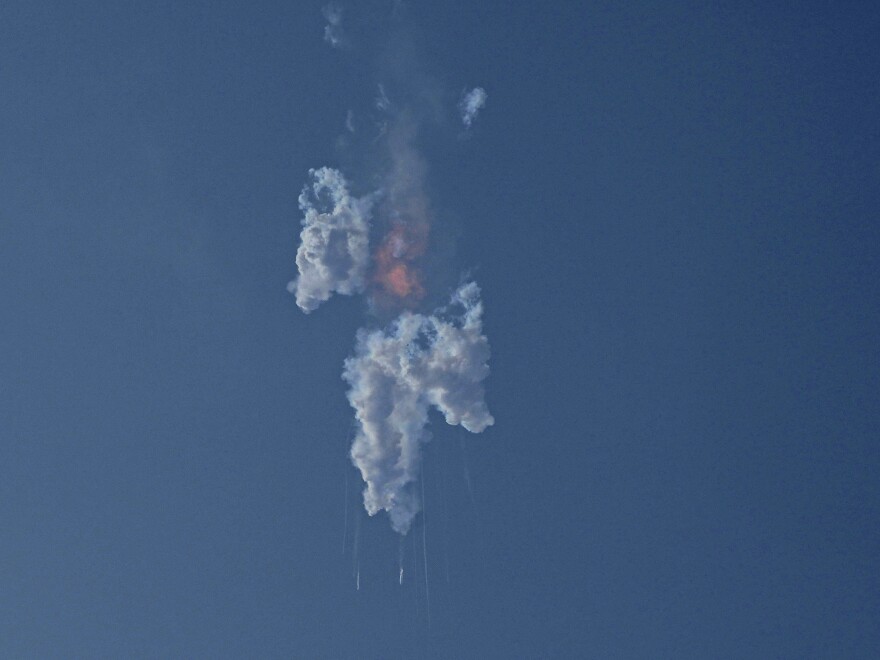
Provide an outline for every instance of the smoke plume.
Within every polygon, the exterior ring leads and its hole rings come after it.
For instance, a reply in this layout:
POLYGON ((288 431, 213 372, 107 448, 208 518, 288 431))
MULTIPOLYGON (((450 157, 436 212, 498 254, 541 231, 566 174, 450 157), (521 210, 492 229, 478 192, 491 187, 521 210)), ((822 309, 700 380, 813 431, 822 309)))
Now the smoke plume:
POLYGON ((426 429, 429 408, 433 406, 443 414, 448 424, 459 425, 476 434, 495 423, 484 402, 482 381, 488 374, 489 344, 482 332, 482 306, 479 289, 475 283, 469 283, 456 290, 449 307, 428 316, 405 312, 386 329, 359 332, 354 356, 346 360, 343 377, 350 385, 348 396, 360 427, 351 451, 351 457, 366 484, 364 502, 369 515, 387 510, 393 529, 405 535, 419 509, 419 499, 411 485, 418 479, 422 444, 429 438, 426 429), (457 316, 452 312, 455 308, 462 309, 457 316))
MULTIPOLYGON (((398 74, 397 87, 376 83, 378 94, 371 105, 377 133, 369 143, 381 153, 368 159, 372 166, 360 182, 373 193, 362 198, 352 197, 347 179, 339 170, 326 167, 310 171, 311 181, 298 200, 305 215, 296 259, 299 275, 288 287, 302 310, 308 314, 334 294, 365 294, 374 319, 357 333, 354 355, 345 360, 343 377, 349 386, 348 397, 359 427, 349 456, 365 482, 364 505, 370 516, 386 510, 394 530, 406 535, 421 507, 415 485, 420 477, 422 444, 430 438, 426 428, 431 407, 442 413, 448 423, 478 434, 495 422, 484 401, 483 381, 488 374, 489 344, 482 330, 483 307, 479 288, 473 281, 458 287, 445 307, 426 312, 432 283, 426 275, 427 256, 436 258, 434 208, 427 192, 427 162, 417 146, 420 127, 442 104, 434 83, 426 85, 424 75, 398 74), (382 326, 380 320, 394 319, 382 326)), ((486 99, 485 91, 478 87, 463 97, 458 107, 466 126, 470 126, 486 99)), ((340 6, 330 5, 323 11, 329 23, 324 37, 334 46, 342 42, 340 6)), ((353 113, 349 110, 346 126, 354 134, 353 113)), ((397 58, 408 72, 412 58, 397 58)))

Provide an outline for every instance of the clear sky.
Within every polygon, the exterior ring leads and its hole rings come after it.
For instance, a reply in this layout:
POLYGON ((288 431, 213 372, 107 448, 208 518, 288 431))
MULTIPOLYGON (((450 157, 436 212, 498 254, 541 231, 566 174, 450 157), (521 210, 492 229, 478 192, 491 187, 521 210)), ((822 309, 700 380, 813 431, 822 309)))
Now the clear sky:
POLYGON ((6 2, 0 9, 0 655, 7 657, 575 658, 718 657, 877 657, 880 653, 880 376, 880 76, 880 10, 875 3, 653 3, 408 1, 404 10, 410 46, 389 57, 391 1, 342 3, 342 49, 325 42, 322 2, 6 2), (359 328, 372 322, 362 298, 337 296, 305 316, 285 288, 294 276, 302 215, 296 200, 313 167, 338 166, 363 183, 369 167, 343 148, 348 110, 361 119, 400 62, 413 63, 437 105, 437 118, 417 138, 437 226, 432 239, 450 281, 468 273, 481 285, 491 354, 485 397, 496 424, 475 436, 432 413, 424 460, 427 529, 420 514, 401 546, 384 513, 369 519, 359 502, 360 478, 346 457, 355 429, 341 374, 359 328), (488 102, 466 132, 455 113, 462 91, 484 87, 488 102), (398 584, 401 547, 406 575, 398 584))

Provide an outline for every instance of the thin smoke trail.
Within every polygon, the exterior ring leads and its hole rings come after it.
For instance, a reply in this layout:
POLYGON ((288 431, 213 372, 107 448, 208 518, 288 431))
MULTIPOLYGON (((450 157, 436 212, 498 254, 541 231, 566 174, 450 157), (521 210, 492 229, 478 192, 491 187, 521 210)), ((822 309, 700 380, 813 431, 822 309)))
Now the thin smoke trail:
POLYGON ((463 437, 460 443, 463 468, 463 473, 469 496, 472 505, 475 504, 474 492, 472 484, 467 456, 467 451, 463 437))
POLYGON ((440 493, 441 509, 441 528, 443 543, 443 549, 445 576, 446 583, 450 583, 449 570, 448 535, 448 511, 446 499, 446 470, 443 469, 443 460, 445 456, 445 452, 441 452, 441 457, 437 464, 440 475, 437 481, 440 493))
POLYGON ((344 482, 344 529, 342 547, 342 553, 344 556, 347 543, 347 535, 348 513, 349 504, 348 481, 348 470, 346 469, 343 474, 344 482))
MULTIPOLYGON (((412 536, 412 545, 413 567, 413 576, 417 576, 419 571, 418 572, 418 567, 419 555, 417 551, 417 537, 414 533, 412 536)), ((415 587, 417 591, 419 587, 419 582, 417 579, 413 581, 415 587)))
POLYGON ((425 473, 422 469, 420 478, 421 488, 422 527, 422 537, 424 561, 425 592, 426 596, 426 609, 427 625, 429 629, 431 625, 430 606, 430 596, 427 551, 427 520, 425 502, 425 473))
POLYGON ((403 583, 404 569, 404 536, 400 536, 399 545, 398 561, 399 571, 399 584, 402 585, 403 583))
MULTIPOLYGON (((418 535, 412 534, 408 536, 411 538, 411 568, 412 574, 416 579, 410 580, 411 588, 411 592, 412 610, 414 614, 414 621, 418 622, 422 621, 421 581, 417 579, 419 572, 419 565, 420 553, 418 553, 418 535)), ((400 538, 407 538, 403 536, 400 538)))
MULTIPOLYGON (((343 465, 344 497, 344 526, 342 550, 343 557, 347 546, 348 519, 349 507, 349 473, 350 463, 346 462, 343 465)), ((352 421, 350 433, 355 433, 355 422, 352 421)))
POLYGON ((359 572, 359 549, 360 537, 361 519, 361 515, 356 515, 355 531, 353 547, 353 575, 359 572))

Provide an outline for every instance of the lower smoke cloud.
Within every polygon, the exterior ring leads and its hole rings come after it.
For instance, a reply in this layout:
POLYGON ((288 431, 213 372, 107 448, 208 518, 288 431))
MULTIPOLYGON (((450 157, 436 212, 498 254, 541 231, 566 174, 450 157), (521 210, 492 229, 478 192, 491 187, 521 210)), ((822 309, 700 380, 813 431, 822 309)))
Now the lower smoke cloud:
POLYGON ((348 398, 356 413, 359 429, 351 450, 351 457, 366 484, 364 495, 365 508, 371 516, 384 509, 389 515, 392 526, 399 533, 406 534, 420 508, 419 499, 412 484, 419 478, 422 443, 429 439, 426 428, 430 406, 440 410, 448 424, 459 425, 474 433, 479 433, 495 422, 484 401, 483 379, 488 375, 489 344, 482 332, 482 306, 479 289, 475 283, 467 283, 457 290, 448 306, 428 315, 405 312, 385 330, 359 331, 354 356, 346 360, 343 377, 350 385, 348 398))

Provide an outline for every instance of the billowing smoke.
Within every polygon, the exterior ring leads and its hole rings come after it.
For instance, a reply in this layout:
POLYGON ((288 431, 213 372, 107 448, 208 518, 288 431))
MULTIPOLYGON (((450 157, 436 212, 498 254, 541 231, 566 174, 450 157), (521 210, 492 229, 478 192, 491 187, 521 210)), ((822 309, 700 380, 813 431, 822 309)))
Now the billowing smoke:
POLYGON ((474 282, 459 288, 453 296, 451 305, 428 316, 405 312, 386 329, 359 332, 354 356, 346 360, 343 377, 351 386, 348 395, 360 427, 351 451, 351 456, 365 483, 364 502, 369 515, 387 510, 393 529, 405 535, 419 509, 419 498, 413 486, 419 475, 422 442, 428 439, 426 429, 429 408, 433 406, 444 415, 447 423, 478 433, 494 423, 484 401, 482 381, 488 374, 489 344, 482 332, 482 306, 479 289, 474 282))
MULTIPOLYGON (((326 167, 310 171, 313 182, 303 190, 298 202, 305 215, 296 261, 300 276, 288 285, 302 311, 309 313, 334 294, 366 294, 370 310, 377 316, 370 328, 358 331, 354 355, 345 361, 343 378, 349 385, 348 399, 356 414, 358 430, 349 456, 365 482, 364 505, 370 515, 386 510, 395 531, 406 535, 421 505, 414 485, 420 477, 422 444, 430 438, 426 428, 431 407, 443 414, 447 423, 478 433, 495 423, 484 401, 483 381, 488 374, 489 344, 482 331, 482 305, 479 287, 472 281, 456 289, 447 306, 425 313, 430 285, 425 273, 425 260, 431 249, 434 212, 426 189, 427 164, 416 145, 420 125, 425 115, 424 105, 400 103, 380 82, 372 111, 380 113, 372 143, 383 151, 364 180, 369 189, 382 188, 362 198, 352 196, 347 180, 339 170, 326 167), (377 327, 379 319, 395 318, 384 327, 377 327), (381 233, 370 237, 371 227, 381 233)), ((484 90, 476 88, 462 98, 458 108, 468 128, 487 99, 484 90)), ((342 44, 341 8, 330 4, 323 12, 329 23, 324 37, 334 46, 342 44)), ((353 113, 349 111, 345 126, 354 134, 353 113)), ((427 96, 409 88, 409 99, 427 96)))
POLYGON ((487 99, 487 94, 483 88, 477 87, 463 95, 459 105, 459 109, 462 120, 466 127, 470 128, 477 116, 479 112, 485 104, 487 99))
POLYGON ((314 180, 311 196, 307 185, 299 196, 299 205, 305 214, 296 261, 300 276, 288 285, 288 290, 295 294, 297 305, 306 313, 311 312, 335 292, 347 295, 359 293, 364 290, 369 262, 369 218, 374 199, 372 195, 358 200, 349 194, 347 181, 338 170, 325 167, 309 171, 314 180))

